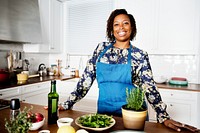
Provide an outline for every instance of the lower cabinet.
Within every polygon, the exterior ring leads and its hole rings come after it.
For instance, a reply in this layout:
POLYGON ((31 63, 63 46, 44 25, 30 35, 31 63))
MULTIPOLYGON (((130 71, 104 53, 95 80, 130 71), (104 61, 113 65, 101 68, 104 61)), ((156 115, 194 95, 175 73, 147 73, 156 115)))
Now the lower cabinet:
POLYGON ((22 87, 14 87, 12 88, 0 90, 0 99, 10 100, 14 98, 17 98, 21 100, 21 89, 20 88, 22 87))
MULTIPOLYGON (((172 119, 184 123, 200 128, 200 113, 199 115, 200 109, 200 94, 199 92, 189 91, 179 90, 175 90, 169 89, 159 88, 159 91, 161 95, 162 99, 165 104, 167 104, 167 111, 172 119)), ((150 120, 155 121, 156 119, 156 114, 150 107, 149 112, 150 120)))
POLYGON ((39 83, 23 86, 22 91, 22 102, 33 104, 36 104, 44 106, 48 105, 48 94, 50 91, 50 85, 51 85, 50 81, 45 82, 39 83))
MULTIPOLYGON (((73 110, 85 111, 86 112, 95 113, 97 110, 97 103, 98 93, 98 89, 96 81, 95 80, 92 86, 89 91, 84 98, 83 98, 73 106, 73 110)), ((64 81, 57 81, 57 91, 59 95, 59 101, 62 102, 66 101, 68 98, 70 94, 74 89, 76 86, 78 82, 79 78, 77 78, 73 79, 64 81)))

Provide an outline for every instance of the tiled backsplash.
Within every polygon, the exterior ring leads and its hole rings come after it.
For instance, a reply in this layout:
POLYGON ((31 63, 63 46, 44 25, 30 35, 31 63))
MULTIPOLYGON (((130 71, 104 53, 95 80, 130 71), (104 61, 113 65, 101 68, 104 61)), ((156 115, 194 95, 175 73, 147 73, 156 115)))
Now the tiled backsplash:
POLYGON ((35 53, 26 53, 24 58, 29 60, 30 64, 30 66, 29 70, 30 74, 36 74, 38 70, 39 65, 42 63, 44 63, 46 67, 49 67, 49 54, 43 54, 39 53, 41 54, 35 53))
MULTIPOLYGON (((184 77, 188 79, 190 83, 200 83, 199 75, 200 73, 199 62, 200 60, 198 55, 149 55, 151 65, 154 77, 155 76, 163 76, 169 79, 171 77, 176 76, 180 77, 184 77)), ((39 53, 41 54, 35 53, 25 53, 24 55, 24 59, 28 59, 30 63, 30 73, 36 73, 38 69, 39 64, 43 63, 48 67, 52 64, 56 64, 56 60, 59 59, 63 60, 63 61, 62 65, 65 69, 68 64, 72 68, 79 69, 80 73, 81 74, 85 68, 86 64, 88 60, 91 56, 83 56, 79 55, 79 56, 74 55, 70 55, 68 60, 65 54, 57 54, 59 55, 51 54, 45 54, 39 53)), ((1 48, 0 50, 9 50, 22 51, 23 48, 22 45, 11 44, 10 43, 8 48, 8 44, 0 44, 1 48)), ((5 52, 0 52, 0 57, 5 57, 5 52)), ((1 64, 2 66, 2 62, 6 63, 6 60, 1 60, 1 64)), ((6 66, 7 64, 3 65, 6 66)))
POLYGON ((197 56, 187 55, 180 55, 182 56, 176 55, 172 56, 172 55, 151 55, 149 56, 152 69, 154 76, 163 76, 168 78, 169 79, 172 77, 183 77, 187 78, 190 83, 198 83, 198 70, 199 72, 198 64, 198 60, 199 60, 197 56))
MULTIPOLYGON (((176 55, 149 55, 151 65, 154 77, 155 76, 163 76, 169 79, 172 77, 183 77, 187 78, 190 83, 198 83, 198 72, 199 74, 198 61, 199 61, 198 56, 188 55, 180 55, 182 56, 176 55)), ((85 67, 87 62, 90 57, 91 56, 70 56, 70 66, 76 68, 76 69, 80 69, 81 67, 82 71, 85 67)))

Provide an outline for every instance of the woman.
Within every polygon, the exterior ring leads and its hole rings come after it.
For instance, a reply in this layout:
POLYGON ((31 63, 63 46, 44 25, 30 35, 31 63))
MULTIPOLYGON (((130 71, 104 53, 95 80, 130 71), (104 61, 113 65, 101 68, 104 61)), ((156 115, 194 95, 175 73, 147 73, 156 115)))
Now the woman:
POLYGON ((186 128, 192 131, 196 131, 198 130, 194 127, 177 122, 171 119, 166 110, 166 105, 162 101, 159 93, 157 90, 153 77, 149 60, 147 53, 139 49, 131 44, 130 41, 133 40, 137 33, 136 27, 135 20, 132 15, 127 13, 125 9, 118 9, 112 12, 107 22, 107 37, 110 42, 103 42, 98 45, 94 52, 92 58, 88 62, 85 70, 82 76, 77 84, 75 91, 71 93, 71 94, 67 101, 61 104, 61 109, 71 109, 74 104, 85 96, 89 90, 96 77, 97 79, 99 89, 98 108, 98 113, 103 113, 115 115, 121 115, 121 106, 126 104, 126 99, 125 88, 134 88, 138 86, 142 88, 146 88, 146 97, 148 101, 152 107, 157 113, 157 118, 158 122, 162 123, 166 126, 175 130, 181 131, 181 128, 186 128))

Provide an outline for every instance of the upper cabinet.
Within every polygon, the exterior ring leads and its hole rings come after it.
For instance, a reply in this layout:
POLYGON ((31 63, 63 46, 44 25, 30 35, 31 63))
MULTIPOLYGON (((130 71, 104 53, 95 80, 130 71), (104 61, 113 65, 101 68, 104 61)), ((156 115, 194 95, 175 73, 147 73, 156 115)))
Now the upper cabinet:
POLYGON ((138 32, 136 38, 133 42, 133 45, 143 49, 149 53, 152 54, 197 54, 198 50, 200 32, 199 29, 200 22, 199 20, 200 10, 199 12, 200 6, 200 2, 197 0, 152 0, 148 1, 140 0, 116 0, 115 7, 118 8, 124 8, 135 17, 138 32))
POLYGON ((24 51, 27 52, 36 52, 53 53, 60 53, 62 50, 63 41, 62 24, 62 13, 63 8, 62 3, 57 0, 39 0, 40 15, 42 32, 42 44, 35 45, 27 44, 24 45, 24 51))

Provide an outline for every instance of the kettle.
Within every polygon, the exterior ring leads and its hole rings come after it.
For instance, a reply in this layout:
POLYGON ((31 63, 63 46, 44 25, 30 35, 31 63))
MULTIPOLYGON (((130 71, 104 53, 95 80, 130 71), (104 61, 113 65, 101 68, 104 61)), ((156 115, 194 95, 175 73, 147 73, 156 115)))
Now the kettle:
POLYGON ((40 76, 46 76, 47 74, 47 72, 45 64, 41 63, 43 64, 40 64, 38 68, 38 72, 40 76))

